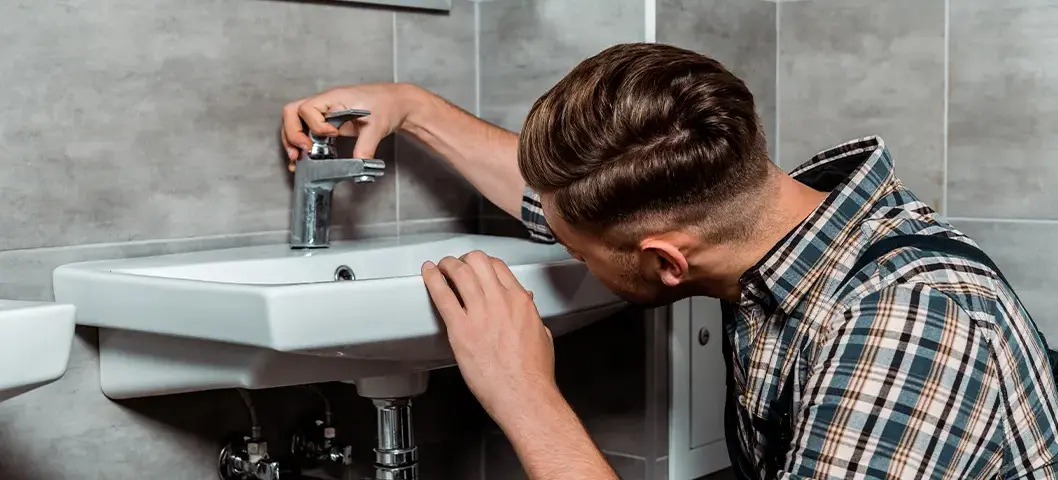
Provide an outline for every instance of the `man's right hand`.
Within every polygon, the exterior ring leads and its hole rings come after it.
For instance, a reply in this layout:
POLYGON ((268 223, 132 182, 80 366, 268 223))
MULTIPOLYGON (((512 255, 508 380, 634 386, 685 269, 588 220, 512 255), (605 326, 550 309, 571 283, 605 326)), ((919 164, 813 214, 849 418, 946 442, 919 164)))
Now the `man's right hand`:
POLYGON ((305 130, 305 124, 312 133, 323 136, 358 136, 353 153, 354 158, 373 158, 381 140, 399 129, 417 103, 416 97, 424 91, 412 85, 391 83, 378 83, 333 88, 316 95, 289 103, 283 109, 283 126, 281 130, 282 143, 289 160, 289 169, 293 171, 302 151, 308 150, 312 144, 305 130), (371 111, 370 115, 345 123, 339 130, 325 121, 324 113, 346 109, 361 109, 371 111))
POLYGON ((333 88, 317 95, 290 103, 283 108, 282 142, 289 160, 289 169, 294 172, 297 160, 312 146, 305 128, 319 136, 358 136, 352 155, 357 158, 374 158, 379 144, 385 137, 400 130, 405 131, 445 159, 486 198, 516 218, 520 218, 525 183, 518 168, 517 155, 518 135, 492 125, 449 103, 440 97, 414 85, 403 83, 377 83, 333 88), (325 121, 326 112, 360 108, 369 111, 370 115, 347 122, 337 129, 325 121))

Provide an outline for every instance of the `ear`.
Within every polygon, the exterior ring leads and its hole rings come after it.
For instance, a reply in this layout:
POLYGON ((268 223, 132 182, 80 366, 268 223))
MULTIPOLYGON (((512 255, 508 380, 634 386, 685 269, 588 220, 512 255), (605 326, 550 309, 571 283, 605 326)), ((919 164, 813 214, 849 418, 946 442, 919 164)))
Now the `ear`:
POLYGON ((685 281, 689 267, 688 261, 676 242, 665 238, 647 238, 640 245, 641 250, 647 257, 656 259, 656 263, 652 262, 658 276, 664 284, 670 287, 674 287, 685 281))

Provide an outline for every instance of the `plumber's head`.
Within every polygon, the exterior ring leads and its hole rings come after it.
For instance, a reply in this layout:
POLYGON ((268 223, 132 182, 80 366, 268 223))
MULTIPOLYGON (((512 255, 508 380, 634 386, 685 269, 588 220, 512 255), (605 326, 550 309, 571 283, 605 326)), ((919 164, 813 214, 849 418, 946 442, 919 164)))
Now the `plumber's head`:
POLYGON ((692 295, 731 296, 731 277, 737 278, 746 267, 738 249, 757 232, 781 171, 770 162, 763 129, 756 113, 753 96, 744 83, 717 61, 694 52, 663 44, 625 44, 614 46, 583 62, 533 105, 521 133, 518 152, 519 167, 530 188, 540 192, 543 209, 554 236, 610 288, 630 302, 649 305, 666 303, 692 295))

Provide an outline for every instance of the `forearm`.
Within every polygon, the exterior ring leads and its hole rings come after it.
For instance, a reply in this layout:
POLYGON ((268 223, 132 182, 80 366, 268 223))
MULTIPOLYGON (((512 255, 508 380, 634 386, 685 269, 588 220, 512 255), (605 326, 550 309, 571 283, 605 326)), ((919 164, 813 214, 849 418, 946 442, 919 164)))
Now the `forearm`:
POLYGON ((510 415, 496 419, 513 446, 529 478, 533 480, 615 480, 619 478, 598 449, 573 411, 556 390, 534 398, 530 404, 513 407, 510 415))
POLYGON ((520 218, 522 194, 526 186, 517 165, 517 148, 518 136, 514 133, 492 125, 468 113, 437 96, 420 88, 408 85, 408 95, 415 96, 415 107, 404 123, 403 128, 441 155, 483 195, 499 207, 516 218, 520 218))

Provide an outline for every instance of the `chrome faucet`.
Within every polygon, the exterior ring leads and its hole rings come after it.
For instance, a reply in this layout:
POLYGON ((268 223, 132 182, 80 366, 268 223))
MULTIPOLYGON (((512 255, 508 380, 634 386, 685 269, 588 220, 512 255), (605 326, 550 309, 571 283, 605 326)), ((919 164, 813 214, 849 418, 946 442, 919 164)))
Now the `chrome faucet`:
MULTIPOLYGON (((310 150, 303 153, 303 158, 297 164, 294 177, 294 192, 292 210, 290 242, 291 248, 324 248, 329 247, 333 190, 337 184, 350 179, 358 183, 370 183, 384 174, 385 162, 377 159, 338 159, 334 137, 323 137, 310 133, 313 144, 310 150)), ((369 111, 353 109, 326 113, 326 121, 337 128, 348 121, 369 115, 369 111)))

